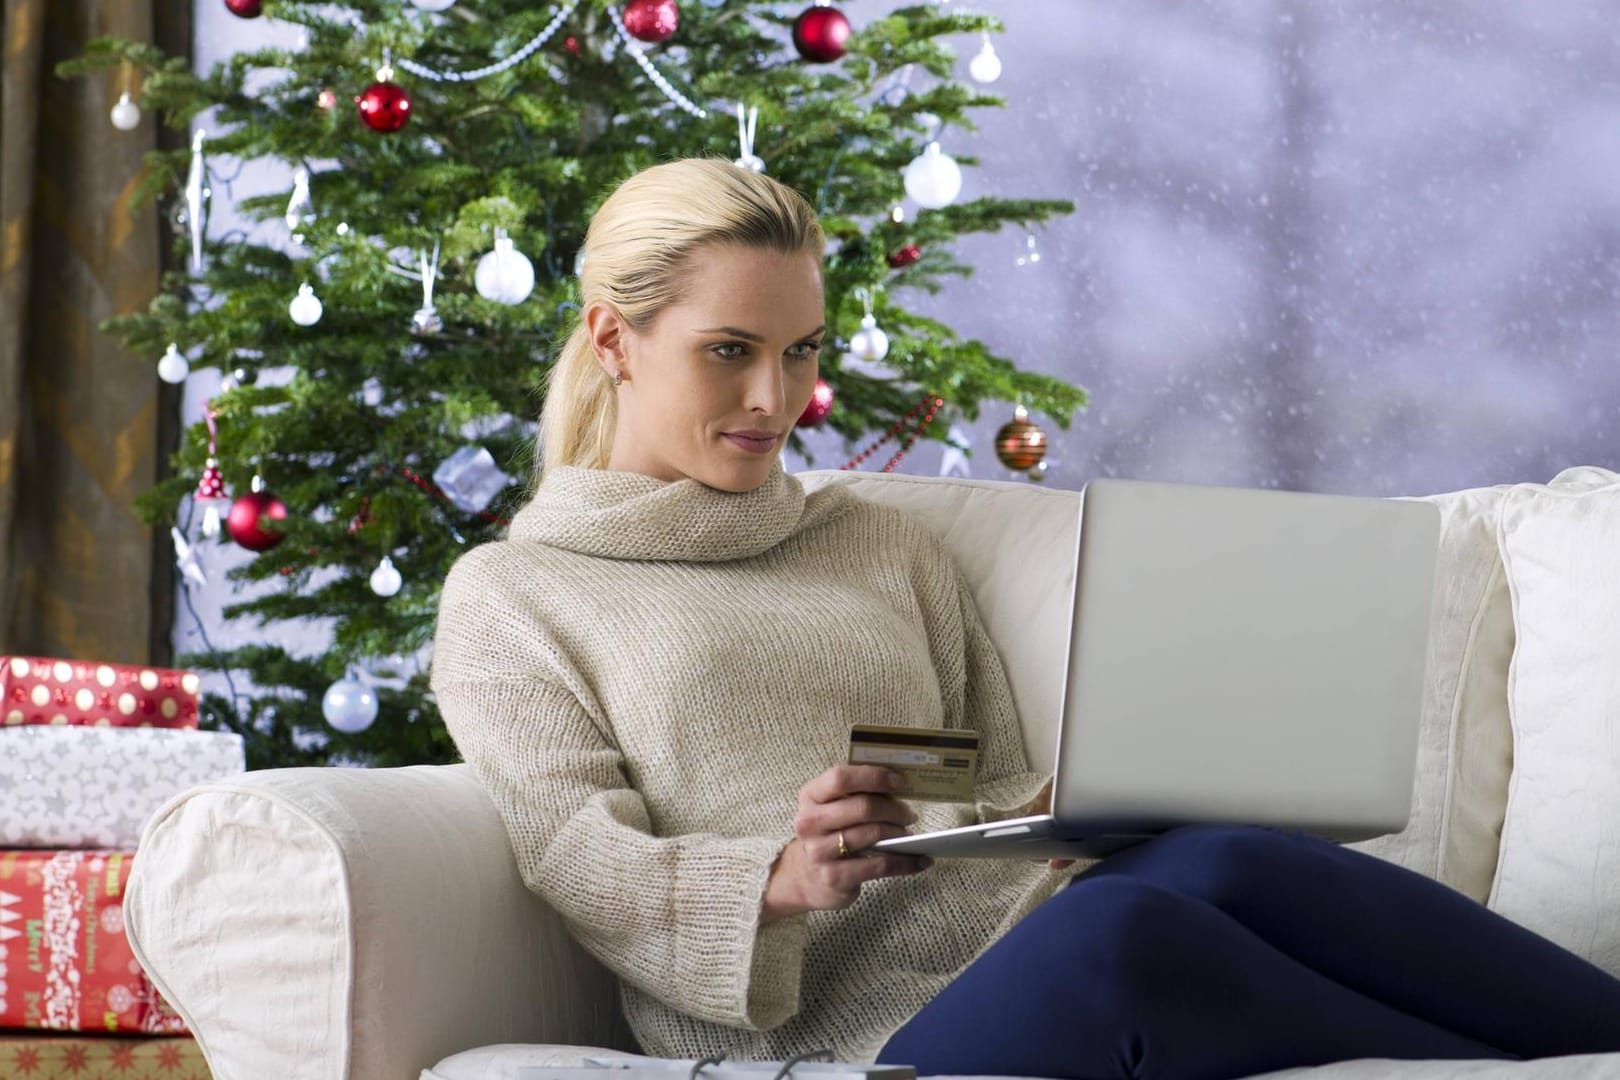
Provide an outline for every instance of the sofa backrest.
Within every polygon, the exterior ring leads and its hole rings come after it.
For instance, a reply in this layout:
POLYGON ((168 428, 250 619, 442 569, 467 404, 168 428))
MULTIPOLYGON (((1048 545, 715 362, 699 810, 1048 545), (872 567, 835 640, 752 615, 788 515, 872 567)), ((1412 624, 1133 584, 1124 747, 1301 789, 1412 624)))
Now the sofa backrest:
POLYGON ((981 616, 1006 668, 1032 768, 1049 770, 1053 764, 1073 591, 1073 555, 1079 524, 1081 493, 1018 483, 818 469, 796 474, 807 491, 831 484, 845 485, 862 498, 899 508, 919 518, 941 537, 970 587, 981 616))

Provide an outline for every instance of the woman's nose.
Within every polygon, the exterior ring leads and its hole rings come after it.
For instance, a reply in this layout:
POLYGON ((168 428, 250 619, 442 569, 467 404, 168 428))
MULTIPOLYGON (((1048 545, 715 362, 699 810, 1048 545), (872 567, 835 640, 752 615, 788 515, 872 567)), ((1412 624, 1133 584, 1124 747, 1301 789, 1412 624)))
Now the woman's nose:
POLYGON ((785 407, 785 380, 781 364, 768 363, 757 366, 750 374, 748 386, 748 407, 752 410, 758 410, 768 415, 780 414, 785 407))

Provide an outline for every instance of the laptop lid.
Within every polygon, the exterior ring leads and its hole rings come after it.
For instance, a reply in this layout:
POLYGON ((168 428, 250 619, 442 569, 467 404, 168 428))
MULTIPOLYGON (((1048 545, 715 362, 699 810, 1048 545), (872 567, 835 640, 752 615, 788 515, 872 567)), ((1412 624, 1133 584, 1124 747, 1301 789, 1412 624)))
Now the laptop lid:
POLYGON ((1403 829, 1409 816, 1439 533, 1438 510, 1416 501, 1100 479, 1084 487, 1074 607, 1059 742, 1054 814, 1061 827, 1083 823, 1085 832, 1156 830, 1190 820, 1288 825, 1345 841, 1403 829))

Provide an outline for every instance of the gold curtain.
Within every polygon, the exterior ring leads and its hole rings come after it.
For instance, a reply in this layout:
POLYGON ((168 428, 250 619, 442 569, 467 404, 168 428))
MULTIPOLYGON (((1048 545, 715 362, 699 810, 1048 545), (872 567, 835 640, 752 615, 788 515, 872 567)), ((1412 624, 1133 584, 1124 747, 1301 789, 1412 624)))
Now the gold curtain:
POLYGON ((157 144, 157 118, 149 113, 134 132, 118 131, 108 115, 124 83, 118 72, 64 80, 55 74, 56 63, 80 55, 91 38, 113 33, 189 52, 189 0, 0 0, 5 14, 0 29, 0 654, 39 654, 130 663, 167 662, 173 586, 167 535, 144 526, 132 511, 133 499, 155 482, 176 436, 177 392, 156 380, 155 357, 134 357, 96 327, 106 317, 142 309, 157 290, 166 239, 154 204, 130 206, 145 152, 157 144))

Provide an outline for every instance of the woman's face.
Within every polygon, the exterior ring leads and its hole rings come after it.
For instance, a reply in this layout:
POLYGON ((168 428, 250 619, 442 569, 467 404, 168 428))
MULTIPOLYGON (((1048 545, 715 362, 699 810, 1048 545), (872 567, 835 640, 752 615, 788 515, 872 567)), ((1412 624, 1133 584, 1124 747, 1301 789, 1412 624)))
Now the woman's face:
POLYGON ((747 491, 764 483, 796 421, 808 405, 818 374, 818 346, 825 331, 821 263, 818 252, 784 253, 731 245, 711 245, 697 249, 688 261, 686 299, 662 312, 645 332, 632 331, 609 305, 597 301, 585 314, 596 356, 609 373, 622 372, 623 382, 617 389, 617 423, 609 468, 674 481, 689 478, 722 490, 747 491))

